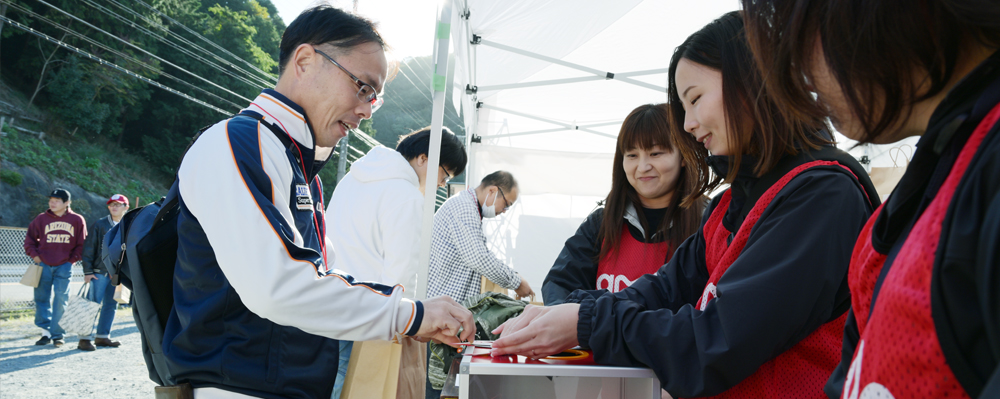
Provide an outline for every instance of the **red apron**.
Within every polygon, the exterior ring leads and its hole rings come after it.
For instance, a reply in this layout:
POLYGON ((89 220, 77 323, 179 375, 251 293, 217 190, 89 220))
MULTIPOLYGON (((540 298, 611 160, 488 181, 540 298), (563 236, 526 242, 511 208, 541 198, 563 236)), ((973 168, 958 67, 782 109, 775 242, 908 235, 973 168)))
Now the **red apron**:
POLYGON ((622 231, 622 238, 617 251, 610 251, 598 262, 596 289, 607 289, 611 292, 618 292, 626 288, 643 275, 652 274, 659 270, 666 262, 670 249, 667 242, 653 243, 644 243, 635 239, 629 231, 627 224, 622 231))
POLYGON ((948 365, 937 336, 931 311, 931 284, 935 259, 940 239, 943 222, 959 183, 984 138, 1000 117, 999 104, 983 120, 965 144, 946 179, 933 200, 914 225, 904 242, 881 286, 875 306, 871 309, 871 299, 886 257, 873 249, 871 243, 871 230, 880 210, 867 223, 855 249, 849 274, 852 303, 861 337, 846 378, 843 397, 852 399, 863 398, 969 398, 948 365))
MULTIPOLYGON (((806 398, 827 399, 822 389, 832 372, 840 362, 843 331, 847 313, 824 324, 790 349, 760 366, 757 371, 730 389, 714 397, 719 398, 806 398)), ((786 174, 766 191, 757 201, 736 233, 731 243, 726 244, 731 232, 724 227, 722 221, 730 202, 731 192, 727 190, 707 221, 703 229, 706 245, 706 264, 710 277, 701 298, 695 305, 699 310, 704 310, 710 301, 717 297, 716 285, 729 267, 737 258, 746 244, 752 229, 764 211, 782 188, 793 178, 811 167, 833 165, 842 167, 854 176, 847 167, 831 161, 814 161, 799 166, 786 174)))

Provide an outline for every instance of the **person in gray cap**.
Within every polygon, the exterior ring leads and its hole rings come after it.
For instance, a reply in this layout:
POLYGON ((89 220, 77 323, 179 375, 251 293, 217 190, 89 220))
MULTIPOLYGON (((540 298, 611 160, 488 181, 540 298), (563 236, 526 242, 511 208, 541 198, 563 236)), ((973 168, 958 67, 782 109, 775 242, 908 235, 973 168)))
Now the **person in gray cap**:
POLYGON ((32 258, 33 262, 42 266, 42 273, 37 286, 34 290, 35 314, 35 324, 43 330, 43 335, 35 345, 45 345, 51 342, 56 347, 62 346, 64 330, 58 325, 68 302, 72 263, 81 261, 87 230, 84 218, 70 209, 71 194, 66 189, 55 189, 48 196, 49 209, 37 216, 29 225, 24 244, 25 253, 32 258))

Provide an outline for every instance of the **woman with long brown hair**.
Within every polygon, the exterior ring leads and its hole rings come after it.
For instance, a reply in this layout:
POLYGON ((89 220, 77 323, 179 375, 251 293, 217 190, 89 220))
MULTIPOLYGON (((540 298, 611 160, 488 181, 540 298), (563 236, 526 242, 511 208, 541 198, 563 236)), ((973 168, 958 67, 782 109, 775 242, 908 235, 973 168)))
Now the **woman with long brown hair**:
POLYGON ((892 143, 911 136, 921 136, 917 148, 901 180, 881 208, 870 219, 858 239, 848 275, 853 307, 845 329, 843 359, 826 387, 831 398, 1000 398, 1000 183, 1000 2, 993 0, 866 1, 862 2, 744 0, 749 35, 757 58, 768 77, 769 89, 788 114, 830 118, 841 133, 863 143, 892 143))
POLYGON ((591 349, 597 362, 612 365, 649 367, 655 372, 663 388, 675 397, 774 398, 824 398, 823 385, 840 359, 841 340, 850 298, 847 288, 847 269, 855 238, 879 200, 863 168, 851 156, 831 146, 822 119, 787 119, 762 89, 764 80, 756 67, 744 35, 742 16, 734 11, 705 26, 677 48, 670 63, 668 96, 674 128, 682 128, 712 153, 707 161, 718 176, 725 176, 730 187, 711 201, 699 231, 679 246, 669 263, 619 292, 575 291, 563 305, 527 308, 521 316, 502 325, 502 337, 493 344, 494 354, 515 353, 538 358, 578 344, 591 349))
POLYGON ((689 135, 671 128, 668 104, 645 104, 634 109, 623 122, 618 136, 612 171, 612 187, 603 206, 591 213, 573 236, 569 238, 543 283, 542 292, 545 305, 562 304, 571 292, 578 289, 620 291, 645 274, 654 273, 667 262, 681 242, 696 232, 707 201, 704 192, 711 184, 706 161, 709 152, 689 135))

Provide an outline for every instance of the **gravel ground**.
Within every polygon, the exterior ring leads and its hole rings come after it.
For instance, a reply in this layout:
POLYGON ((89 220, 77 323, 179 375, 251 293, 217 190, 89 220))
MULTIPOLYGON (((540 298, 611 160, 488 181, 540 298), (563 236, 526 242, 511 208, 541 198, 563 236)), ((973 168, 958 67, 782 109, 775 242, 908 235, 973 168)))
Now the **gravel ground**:
POLYGON ((117 312, 111 335, 112 339, 123 343, 119 348, 98 348, 93 353, 77 350, 78 336, 67 336, 63 347, 56 349, 53 345, 37 346, 33 343, 41 336, 41 330, 33 325, 33 316, 0 321, 0 398, 48 399, 57 397, 80 398, 150 398, 156 384, 149 379, 140 346, 140 335, 134 323, 131 309, 122 309, 117 312))

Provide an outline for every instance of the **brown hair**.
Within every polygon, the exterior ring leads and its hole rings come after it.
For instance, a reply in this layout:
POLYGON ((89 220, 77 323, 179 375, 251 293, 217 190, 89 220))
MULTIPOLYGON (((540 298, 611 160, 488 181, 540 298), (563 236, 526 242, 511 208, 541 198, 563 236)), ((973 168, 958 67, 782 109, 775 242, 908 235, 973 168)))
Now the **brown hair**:
MULTIPOLYGON (((764 81, 755 63, 747 43, 743 27, 743 18, 737 10, 722 16, 690 36, 674 51, 669 68, 668 99, 673 120, 672 127, 680 134, 688 135, 683 130, 685 115, 675 79, 676 70, 681 58, 720 71, 722 78, 723 100, 728 128, 728 141, 733 159, 732 165, 739 165, 743 155, 752 155, 758 158, 753 172, 759 177, 774 167, 785 154, 795 154, 806 147, 814 148, 831 142, 819 136, 816 132, 826 126, 820 117, 796 119, 788 118, 778 110, 778 106, 764 91, 764 81)), ((725 178, 728 183, 735 178, 738 167, 733 167, 725 178)))
POLYGON ((708 153, 691 135, 684 133, 677 134, 670 126, 669 112, 666 104, 646 104, 636 108, 625 119, 620 130, 613 162, 612 187, 607 197, 597 241, 600 246, 598 261, 609 253, 617 251, 621 242, 621 233, 625 222, 624 217, 629 204, 635 207, 648 240, 656 235, 667 241, 671 248, 676 248, 689 236, 697 232, 705 205, 705 193, 710 191, 719 180, 711 180, 706 160, 708 153), (684 165, 678 178, 669 212, 658 226, 645 226, 646 221, 639 195, 633 186, 629 183, 623 167, 624 153, 636 148, 650 149, 657 145, 668 151, 678 151, 684 165))
POLYGON ((953 78, 958 64, 969 43, 975 41, 991 46, 1000 45, 1000 3, 987 0, 866 1, 742 0, 747 19, 747 33, 757 62, 764 73, 768 89, 787 116, 798 118, 827 117, 828 111, 814 97, 810 82, 817 39, 822 46, 825 61, 844 94, 848 107, 866 131, 860 142, 874 142, 911 114, 913 104, 939 94, 953 78), (924 84, 927 90, 918 90, 924 84))

